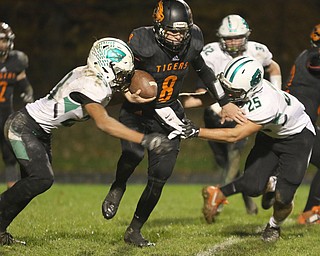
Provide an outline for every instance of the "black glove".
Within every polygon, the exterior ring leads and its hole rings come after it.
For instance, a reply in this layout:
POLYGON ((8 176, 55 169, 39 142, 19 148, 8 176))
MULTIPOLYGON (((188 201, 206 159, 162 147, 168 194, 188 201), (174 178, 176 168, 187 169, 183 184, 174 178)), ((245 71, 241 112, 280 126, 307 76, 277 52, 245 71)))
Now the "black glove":
POLYGON ((181 125, 182 129, 182 134, 179 136, 183 139, 187 139, 191 138, 198 137, 199 133, 199 127, 196 126, 191 120, 187 119, 185 119, 183 125, 181 125))
POLYGON ((152 134, 148 134, 144 135, 141 145, 151 151, 154 150, 157 154, 161 153, 165 153, 171 151, 172 149, 172 144, 168 138, 164 135, 157 133, 150 133, 152 134))

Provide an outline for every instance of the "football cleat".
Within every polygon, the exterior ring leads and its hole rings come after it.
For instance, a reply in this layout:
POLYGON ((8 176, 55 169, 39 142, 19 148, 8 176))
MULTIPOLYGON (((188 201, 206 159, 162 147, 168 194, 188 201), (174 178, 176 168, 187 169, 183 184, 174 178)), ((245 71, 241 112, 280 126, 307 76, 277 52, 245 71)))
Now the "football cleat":
POLYGON ((204 201, 204 205, 202 211, 205 219, 208 224, 210 224, 214 221, 216 216, 222 211, 223 205, 224 204, 228 204, 228 202, 226 198, 222 192, 219 187, 211 186, 207 186, 209 187, 204 187, 202 190, 202 194, 204 201))
POLYGON ((269 223, 268 223, 262 234, 261 239, 265 242, 276 242, 280 237, 280 227, 271 227, 269 223))
POLYGON ((146 247, 155 246, 155 243, 150 242, 143 237, 140 231, 141 230, 134 230, 133 228, 129 227, 128 227, 125 233, 124 237, 124 241, 129 244, 131 244, 138 247, 146 247))
POLYGON ((277 177, 275 176, 270 176, 269 180, 267 184, 267 186, 263 195, 262 194, 262 199, 261 204, 262 208, 266 210, 272 207, 275 201, 275 190, 277 181, 277 177))
POLYGON ((320 224, 320 206, 314 206, 311 210, 301 213, 298 218, 298 223, 301 224, 320 224))
POLYGON ((10 245, 14 243, 14 239, 12 235, 9 233, 5 231, 6 232, 1 232, 0 235, 0 245, 10 245))
POLYGON ((102 204, 102 212, 103 216, 107 219, 111 219, 116 215, 120 202, 125 191, 125 187, 124 189, 120 187, 114 187, 116 188, 111 187, 111 188, 105 199, 102 204))

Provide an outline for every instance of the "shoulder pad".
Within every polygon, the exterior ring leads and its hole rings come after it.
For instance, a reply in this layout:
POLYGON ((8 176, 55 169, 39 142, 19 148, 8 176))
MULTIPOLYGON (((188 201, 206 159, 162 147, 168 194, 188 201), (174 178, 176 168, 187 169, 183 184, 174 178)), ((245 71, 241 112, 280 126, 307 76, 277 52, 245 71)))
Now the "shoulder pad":
POLYGON ((190 47, 194 48, 197 51, 201 51, 204 45, 204 40, 202 32, 200 28, 195 24, 194 24, 191 29, 190 31, 191 35, 191 38, 190 47))
POLYGON ((156 51, 157 45, 154 34, 152 25, 147 27, 141 27, 133 30, 131 34, 130 35, 128 44, 132 50, 135 56, 143 58, 153 56, 156 51))
POLYGON ((23 70, 27 68, 28 66, 28 57, 24 52, 16 50, 12 50, 14 51, 10 51, 9 54, 10 58, 14 59, 15 62, 16 60, 16 65, 20 67, 21 70, 23 70))

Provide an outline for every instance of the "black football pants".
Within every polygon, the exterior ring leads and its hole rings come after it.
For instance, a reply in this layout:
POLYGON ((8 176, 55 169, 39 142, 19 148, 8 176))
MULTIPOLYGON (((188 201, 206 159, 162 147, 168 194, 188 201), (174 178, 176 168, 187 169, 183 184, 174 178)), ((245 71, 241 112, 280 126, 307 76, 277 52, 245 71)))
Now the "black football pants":
MULTIPOLYGON (((159 200, 163 187, 173 171, 179 151, 180 138, 176 138, 170 141, 175 149, 167 153, 156 154, 152 151, 148 151, 148 182, 141 196, 136 209, 135 216, 138 216, 141 226, 145 223, 159 200)), ((117 164, 116 179, 112 185, 124 188, 127 181, 138 165, 143 160, 145 150, 141 145, 123 140, 121 140, 122 154, 117 164)), ((132 129, 145 133, 150 133, 155 131, 160 132, 164 132, 155 120, 145 119, 139 114, 131 113, 122 108, 120 112, 119 120, 124 124, 132 129)))
POLYGON ((0 231, 5 231, 7 227, 13 220, 26 206, 33 198, 49 189, 53 183, 53 173, 51 165, 51 135, 44 132, 40 126, 28 115, 25 109, 12 114, 7 120, 5 130, 17 159, 20 166, 21 174, 21 179, 12 187, 4 192, 0 196, 0 231))
POLYGON ((284 139, 274 139, 258 131, 254 145, 246 161, 245 170, 243 176, 233 182, 221 187, 222 192, 227 196, 240 192, 244 193, 250 196, 258 196, 262 194, 265 188, 270 176, 274 174, 274 170, 277 169, 278 177, 276 188, 280 196, 281 203, 286 205, 291 203, 294 197, 296 190, 302 181, 309 163, 311 152, 315 137, 306 127, 302 132, 284 139))

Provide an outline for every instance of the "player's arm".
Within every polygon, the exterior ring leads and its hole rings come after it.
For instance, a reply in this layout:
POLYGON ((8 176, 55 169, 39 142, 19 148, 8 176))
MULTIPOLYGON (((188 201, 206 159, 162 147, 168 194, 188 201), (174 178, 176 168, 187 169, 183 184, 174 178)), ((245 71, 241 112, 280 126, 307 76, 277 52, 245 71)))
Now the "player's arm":
POLYGON ((109 134, 114 137, 122 139, 128 140, 135 143, 141 144, 144 135, 127 127, 109 115, 105 108, 100 104, 96 103, 89 103, 85 105, 85 107, 86 111, 95 122, 96 126, 101 130, 109 134))
POLYGON ((140 89, 135 92, 136 93, 131 93, 130 90, 127 90, 124 94, 125 97, 129 102, 134 103, 140 104, 147 103, 152 101, 157 97, 145 98, 144 98, 140 96, 141 91, 140 89))
POLYGON ((23 92, 21 93, 21 97, 25 103, 29 103, 34 101, 33 93, 33 89, 27 77, 25 70, 24 70, 18 74, 17 77, 17 83, 18 87, 20 87, 23 92))
POLYGON ((279 64, 273 60, 271 60, 271 64, 266 68, 266 72, 269 73, 270 82, 277 88, 281 90, 282 88, 282 81, 281 70, 279 64))
POLYGON ((198 136, 199 138, 217 141, 218 142, 225 142, 229 143, 232 142, 236 142, 245 138, 259 131, 262 127, 262 125, 259 125, 252 122, 248 120, 245 124, 241 125, 237 125, 236 127, 232 128, 200 128, 200 130, 198 136))
POLYGON ((179 98, 184 108, 194 108, 208 106, 216 102, 217 101, 213 98, 211 96, 207 91, 208 90, 202 90, 204 91, 199 91, 192 93, 184 93, 184 92, 179 94, 179 98))

